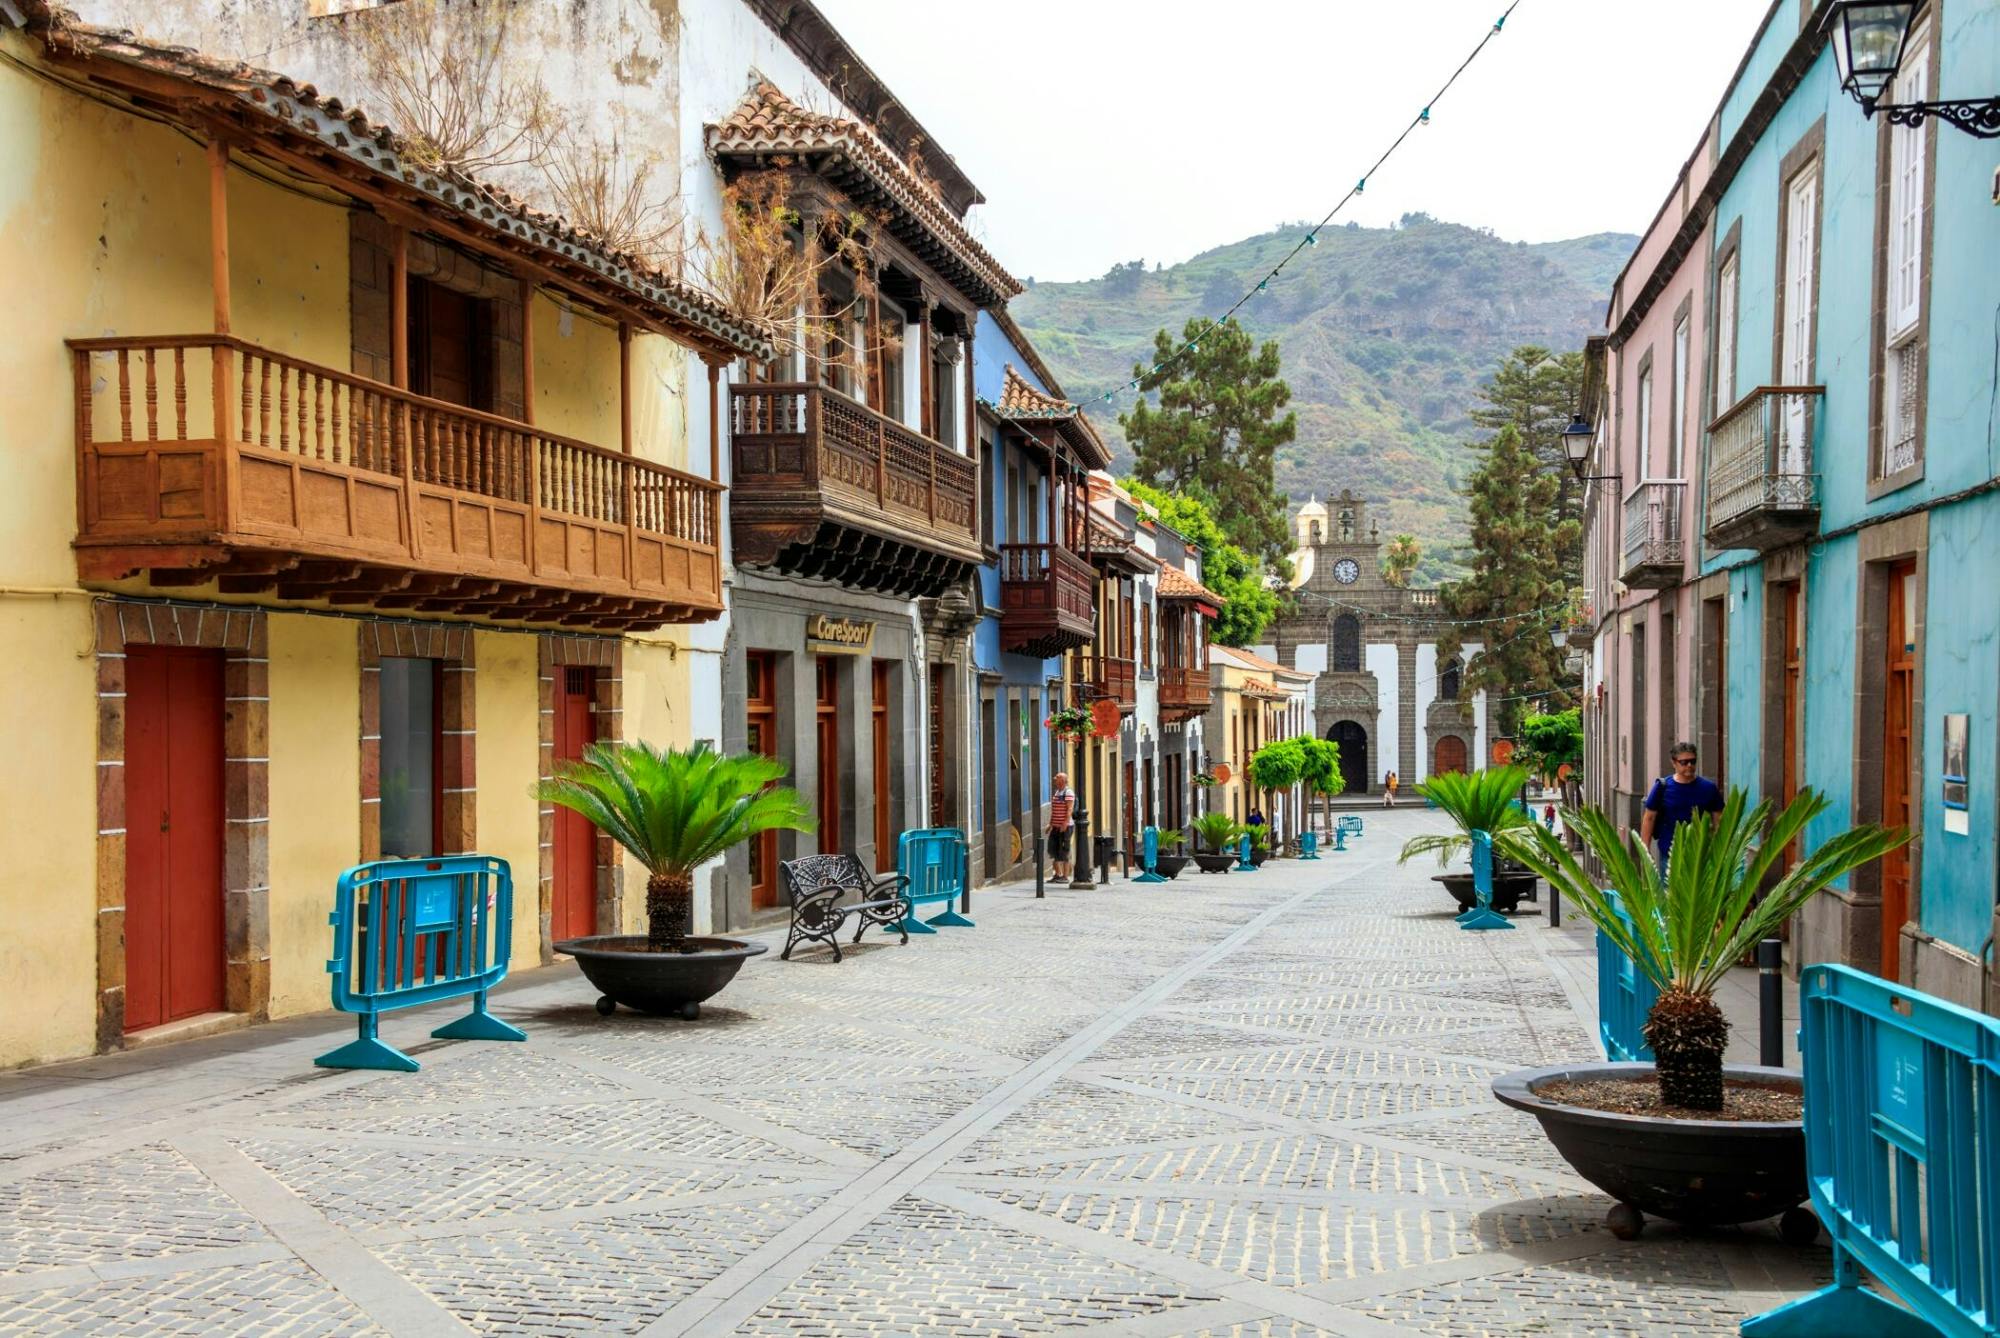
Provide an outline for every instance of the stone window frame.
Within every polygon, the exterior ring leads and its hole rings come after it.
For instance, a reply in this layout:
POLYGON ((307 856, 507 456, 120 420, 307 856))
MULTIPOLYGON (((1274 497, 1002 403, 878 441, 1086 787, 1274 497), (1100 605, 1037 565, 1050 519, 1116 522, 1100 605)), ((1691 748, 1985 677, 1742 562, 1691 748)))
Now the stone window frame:
POLYGON ((224 1010, 259 1022, 268 1017, 270 996, 269 901, 268 622, 263 609, 145 602, 112 598, 96 600, 93 614, 98 704, 96 883, 97 896, 96 1049, 101 1053, 126 1047, 126 814, 125 759, 127 647, 148 645, 223 651, 224 905, 224 1010))
MULTIPOLYGON (((1896 130, 1885 117, 1878 119, 1870 315, 1868 399, 1869 406, 1865 498, 1871 502, 1924 479, 1927 454, 1929 343, 1936 207, 1936 120, 1929 119, 1917 130, 1924 138, 1924 214, 1919 309, 1911 339, 1916 347, 1917 366, 1915 460, 1911 466, 1888 475, 1880 472, 1886 424, 1883 399, 1887 376, 1886 320, 1889 295, 1888 250, 1893 221, 1888 217, 1892 192, 1891 137, 1896 130)), ((1936 90, 1941 76, 1941 39, 1936 5, 1919 5, 1910 28, 1929 23, 1926 44, 1928 87, 1936 90)))
POLYGON ((1664 477, 1684 483, 1688 475, 1692 452, 1699 447, 1689 439, 1694 426, 1690 419, 1687 401, 1691 393, 1697 393, 1694 338, 1695 330, 1692 322, 1694 294, 1690 289, 1675 308, 1668 332, 1668 392, 1670 401, 1667 448, 1672 467, 1664 477), (1686 348, 1680 355, 1680 385, 1674 385, 1676 346, 1683 326, 1686 326, 1686 348))
MULTIPOLYGON (((623 639, 544 632, 538 636, 539 717, 538 776, 543 781, 553 778, 555 758, 555 722, 561 673, 569 668, 584 668, 593 671, 592 709, 598 742, 624 743, 622 702, 623 639)), ((622 930, 626 871, 620 847, 602 830, 596 831, 596 915, 599 934, 617 934, 622 930)), ((538 929, 541 961, 545 966, 555 960, 552 931, 555 805, 538 802, 538 929)))
POLYGON ((438 705, 443 754, 440 761, 442 828, 436 835, 439 855, 469 853, 476 849, 476 677, 473 626, 463 624, 360 620, 357 640, 360 678, 360 863, 381 859, 381 724, 380 663, 385 656, 440 660, 442 667, 438 705))
MULTIPOLYGON (((1783 384, 1783 336, 1784 332, 1786 260, 1789 244, 1789 204, 1792 185, 1804 171, 1815 173, 1812 291, 1808 308, 1807 352, 1809 360, 1809 384, 1818 374, 1819 308, 1824 285, 1823 258, 1826 188, 1825 119, 1823 115, 1804 131, 1782 158, 1776 188, 1776 262, 1773 272, 1773 316, 1770 384, 1783 384)), ((1813 462, 1816 472, 1822 463, 1816 458, 1813 462)))
POLYGON ((1723 275, 1733 262, 1735 291, 1730 302, 1732 363, 1740 359, 1742 346, 1742 314, 1741 299, 1743 274, 1742 217, 1734 218, 1716 246, 1708 279, 1704 345, 1704 371, 1701 401, 1705 408, 1697 423, 1699 439, 1689 485, 1694 491, 1694 539, 1699 542, 1704 563, 1721 551, 1709 545, 1706 534, 1706 481, 1710 460, 1710 425, 1742 398, 1743 390, 1731 369, 1731 401, 1725 405, 1715 400, 1721 375, 1720 317, 1723 275))
MULTIPOLYGON (((1649 344, 1635 362, 1632 385, 1634 466, 1620 499, 1620 523, 1622 527, 1622 504, 1652 477, 1650 456, 1654 443, 1651 428, 1658 401, 1657 383, 1653 380, 1655 349, 1649 344)), ((1617 531, 1620 544, 1620 559, 1622 563, 1622 528, 1617 531)))

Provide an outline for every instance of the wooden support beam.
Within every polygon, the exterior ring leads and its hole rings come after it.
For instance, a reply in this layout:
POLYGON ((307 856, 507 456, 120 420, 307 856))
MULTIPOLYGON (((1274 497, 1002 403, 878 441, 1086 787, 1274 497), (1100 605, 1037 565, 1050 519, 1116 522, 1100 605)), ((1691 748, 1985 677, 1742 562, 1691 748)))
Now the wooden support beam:
POLYGON ((712 359, 707 361, 709 395, 709 463, 708 478, 720 484, 720 425, 719 420, 721 411, 720 388, 720 364, 712 359))

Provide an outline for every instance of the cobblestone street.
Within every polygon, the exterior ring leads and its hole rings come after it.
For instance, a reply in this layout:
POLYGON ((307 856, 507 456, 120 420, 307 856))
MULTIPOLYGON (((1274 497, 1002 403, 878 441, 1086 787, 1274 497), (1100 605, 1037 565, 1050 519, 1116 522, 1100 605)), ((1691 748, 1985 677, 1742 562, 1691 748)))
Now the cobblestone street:
POLYGON ((526 1045, 418 1041, 457 1009, 391 1016, 384 1036, 423 1060, 420 1074, 335 1073, 309 1063, 353 1028, 328 1017, 0 1078, 0 1331, 11 1333, 507 1333, 782 1334, 1095 1332, 1162 1335, 1734 1333, 1738 1320, 1819 1283, 1824 1253, 1782 1246, 1772 1225, 1691 1236, 1659 1222, 1631 1244, 1602 1230, 1607 1201, 1568 1172, 1531 1121, 1497 1105, 1487 1083, 1509 1067, 1594 1057, 1589 937, 1524 915, 1515 933, 1459 933, 1427 862, 1397 869, 1395 849, 1438 816, 1407 808, 1367 815, 1367 836, 1319 862, 1080 893, 1015 886, 974 896, 976 928, 867 942, 838 966, 824 951, 755 960, 697 1023, 594 1014, 592 991, 568 968, 522 973, 496 1009, 530 1033, 526 1045))

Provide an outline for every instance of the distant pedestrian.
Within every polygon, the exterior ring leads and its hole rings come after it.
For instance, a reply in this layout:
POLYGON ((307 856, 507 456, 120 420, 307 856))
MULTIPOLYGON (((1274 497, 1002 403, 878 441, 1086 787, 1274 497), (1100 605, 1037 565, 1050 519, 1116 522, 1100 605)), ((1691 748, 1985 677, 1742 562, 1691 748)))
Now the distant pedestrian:
POLYGON ((1052 778, 1053 788, 1050 804, 1050 822, 1048 834, 1048 847, 1052 876, 1060 881, 1072 878, 1072 860, 1071 851, 1074 817, 1077 795, 1069 788, 1067 773, 1057 771, 1052 778))
POLYGON ((1261 809, 1253 806, 1246 819, 1246 826, 1263 826, 1267 825, 1265 816, 1261 813, 1261 809))
POLYGON ((1384 783, 1385 807, 1393 807, 1395 803, 1397 790, 1399 785, 1399 777, 1393 769, 1385 774, 1384 783))
POLYGON ((1674 771, 1655 780, 1645 799, 1641 827, 1642 841, 1657 846, 1661 868, 1665 868, 1669 861, 1676 828, 1699 813, 1718 814, 1724 806, 1723 792, 1714 781, 1696 774, 1697 754, 1693 744, 1684 741, 1676 743, 1670 755, 1674 771))
POLYGON ((1543 812, 1543 822, 1546 829, 1552 833, 1555 829, 1556 809, 1554 803, 1547 803, 1543 812))

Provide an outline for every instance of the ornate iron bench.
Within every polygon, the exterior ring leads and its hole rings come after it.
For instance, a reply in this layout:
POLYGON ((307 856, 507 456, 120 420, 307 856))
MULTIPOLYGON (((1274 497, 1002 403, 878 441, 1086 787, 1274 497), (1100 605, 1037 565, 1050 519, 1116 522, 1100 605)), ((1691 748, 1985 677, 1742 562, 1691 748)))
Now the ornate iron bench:
POLYGON ((837 936, 849 918, 859 921, 853 940, 857 944, 870 925, 897 929, 905 945, 910 937, 904 925, 912 910, 907 891, 908 877, 899 873, 870 875, 855 856, 848 854, 817 854, 780 863, 780 869, 792 909, 790 933, 781 957, 788 961, 794 948, 802 942, 823 942, 831 948, 836 962, 842 959, 837 936), (850 891, 856 899, 842 902, 850 891))

